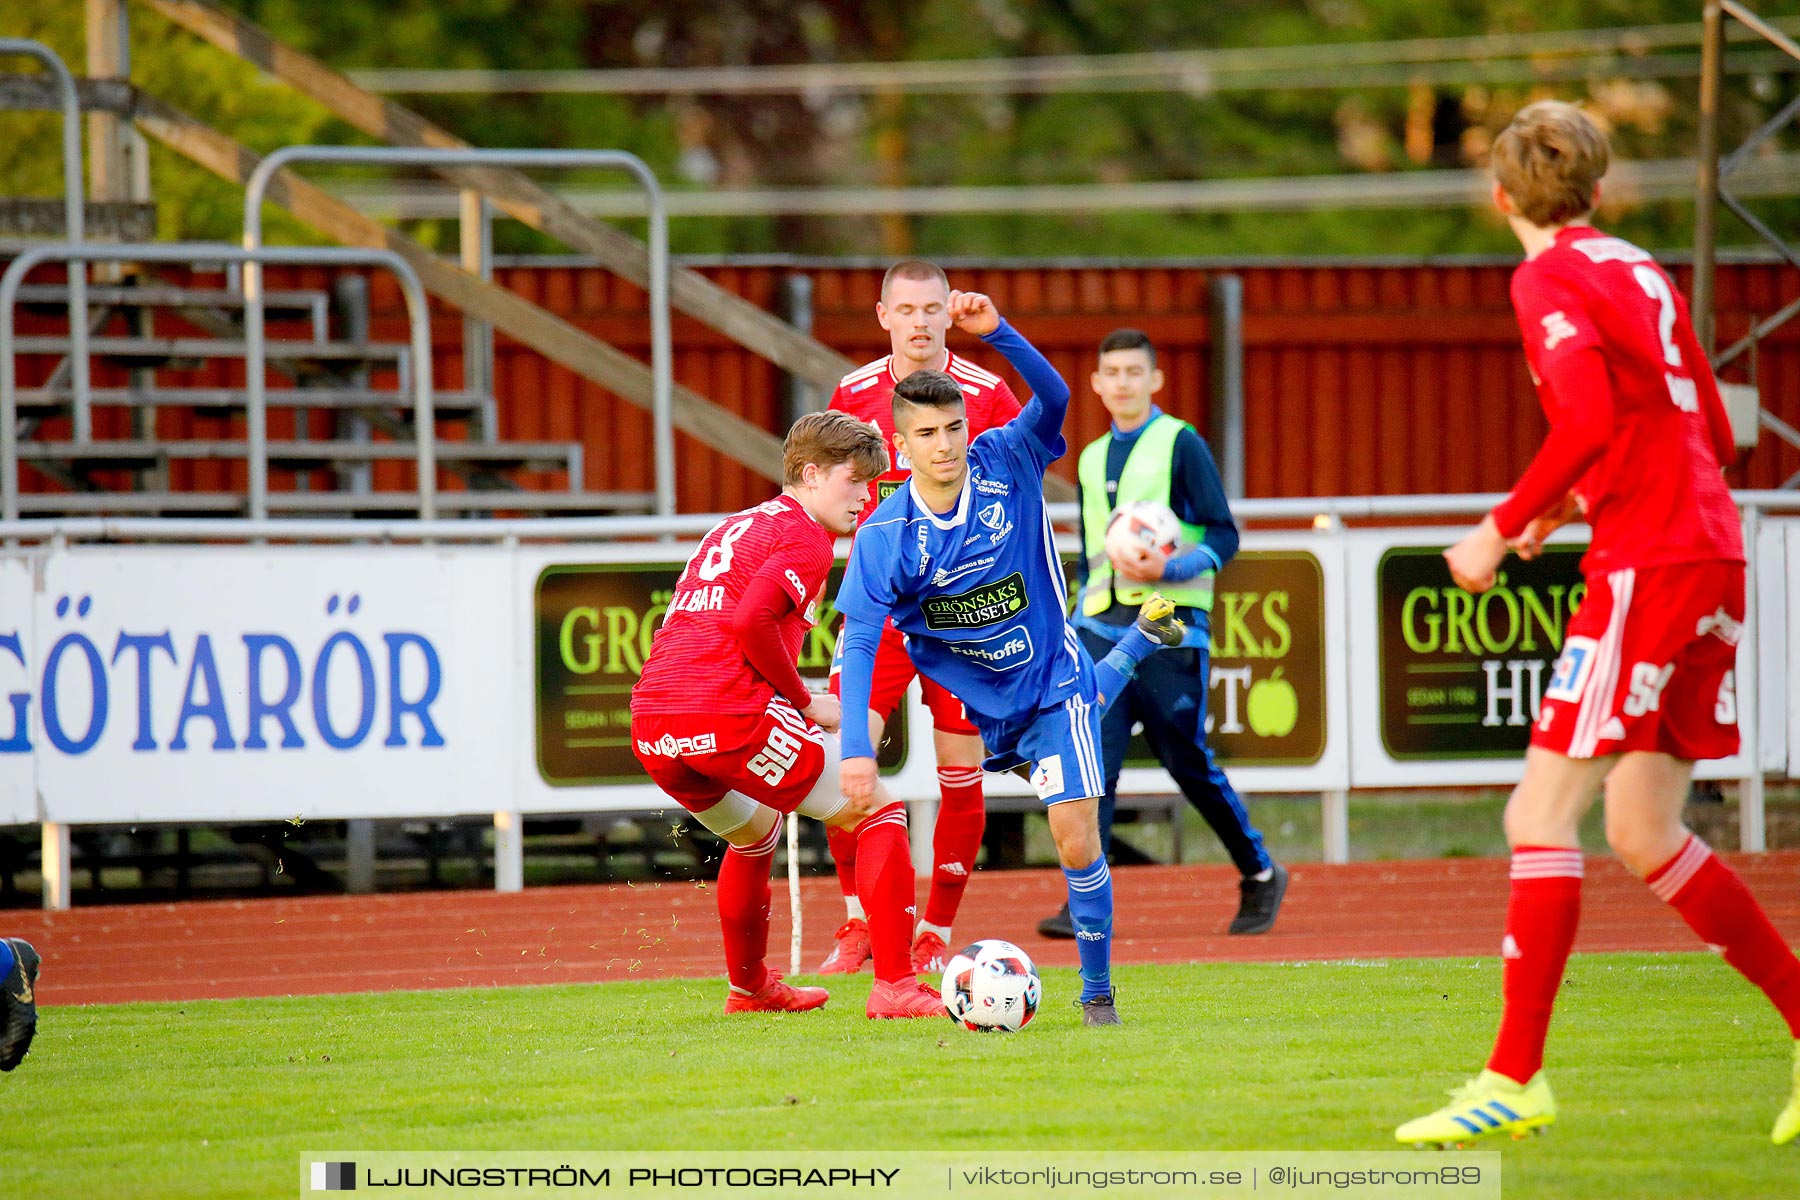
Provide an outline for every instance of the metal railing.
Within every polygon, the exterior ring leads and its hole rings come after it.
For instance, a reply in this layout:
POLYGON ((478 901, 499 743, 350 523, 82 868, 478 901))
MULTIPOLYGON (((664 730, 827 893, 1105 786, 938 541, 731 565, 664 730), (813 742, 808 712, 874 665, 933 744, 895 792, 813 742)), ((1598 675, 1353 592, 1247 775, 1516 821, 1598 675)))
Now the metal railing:
MULTIPOLYGON (((66 239, 77 246, 85 242, 84 212, 85 194, 83 189, 79 102, 71 72, 59 56, 45 44, 30 39, 0 38, 0 56, 26 56, 38 59, 55 79, 60 98, 66 239)), ((79 441, 91 440, 92 432, 89 361, 87 351, 87 307, 85 263, 79 272, 69 263, 68 301, 74 437, 79 441)))
MULTIPOLYGON (((362 147, 299 145, 284 147, 265 157, 253 172, 245 191, 244 242, 246 249, 260 248, 262 236, 261 213, 264 197, 276 172, 289 163, 302 161, 371 165, 475 166, 556 168, 595 167, 618 169, 631 175, 645 194, 649 221, 649 304, 650 308, 653 436, 656 510, 660 517, 675 513, 675 469, 672 412, 672 349, 670 315, 670 270, 667 214, 662 188, 645 161, 625 151, 466 148, 362 147)), ((247 289, 260 294, 260 273, 253 264, 245 272, 247 289)), ((250 305, 256 324, 253 340, 261 340, 261 304, 250 305)))
MULTIPOLYGON (((417 520, 413 519, 359 520, 290 518, 250 520, 239 518, 78 517, 8 518, 0 522, 0 537, 16 541, 39 542, 55 540, 250 542, 260 540, 336 542, 342 541, 421 542, 590 541, 700 537, 732 513, 651 516, 417 520)), ((1379 496, 1262 498, 1232 501, 1232 513, 1239 522, 1335 522, 1433 516, 1482 516, 1507 497, 1502 492, 1379 496)), ((1739 490, 1731 496, 1745 516, 1800 512, 1800 492, 1789 490, 1739 490)), ((1058 503, 1045 506, 1053 525, 1074 527, 1081 517, 1075 504, 1058 503)), ((0 303, 5 302, 5 282, 0 279, 0 303)))
MULTIPOLYGON (((83 268, 94 262, 224 263, 383 266, 395 273, 405 297, 411 329, 410 352, 414 361, 411 382, 414 395, 420 520, 435 519, 435 454, 429 319, 424 288, 411 264, 393 251, 356 248, 245 248, 213 243, 178 243, 99 245, 60 243, 31 247, 14 259, 0 278, 0 528, 33 522, 19 522, 17 395, 14 320, 17 293, 28 273, 43 262, 59 261, 83 268)), ((259 317, 256 335, 247 339, 247 426, 250 522, 223 521, 216 525, 249 527, 268 520, 268 443, 263 341, 260 328, 261 296, 246 307, 259 317)), ((75 328, 85 328, 85 301, 75 328)), ((85 342, 76 361, 85 365, 85 342)), ((229 531, 214 536, 235 537, 229 531)))

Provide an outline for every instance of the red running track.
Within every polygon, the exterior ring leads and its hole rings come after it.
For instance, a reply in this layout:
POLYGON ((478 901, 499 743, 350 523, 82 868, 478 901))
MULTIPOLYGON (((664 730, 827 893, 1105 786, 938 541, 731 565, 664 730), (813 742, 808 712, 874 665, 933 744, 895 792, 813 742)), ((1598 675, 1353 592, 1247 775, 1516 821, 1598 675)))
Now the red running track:
MULTIPOLYGON (((545 887, 514 894, 470 891, 179 903, 0 913, 0 933, 29 938, 45 956, 39 1002, 51 1005, 554 983, 722 974, 713 893, 707 884, 647 882, 633 885, 545 887)), ((1289 893, 1276 930, 1250 939, 1223 935, 1236 904, 1236 873, 1229 867, 1140 867, 1115 872, 1117 962, 1280 961, 1496 954, 1508 889, 1506 861, 1466 859, 1293 866, 1289 893)), ((1610 858, 1589 858, 1577 951, 1679 951, 1699 948, 1685 924, 1610 858)), ((1075 966, 1074 943, 1038 938, 1034 924, 1061 904, 1065 890, 1060 872, 980 872, 972 882, 957 926, 958 938, 1003 937, 1018 942, 1045 966, 1075 966)), ((1791 943, 1800 942, 1800 851, 1728 856, 1791 943)), ((843 913, 834 878, 803 880, 805 965, 809 971, 823 958, 843 913)), ((777 879, 771 962, 785 963, 789 936, 785 885, 777 879)))

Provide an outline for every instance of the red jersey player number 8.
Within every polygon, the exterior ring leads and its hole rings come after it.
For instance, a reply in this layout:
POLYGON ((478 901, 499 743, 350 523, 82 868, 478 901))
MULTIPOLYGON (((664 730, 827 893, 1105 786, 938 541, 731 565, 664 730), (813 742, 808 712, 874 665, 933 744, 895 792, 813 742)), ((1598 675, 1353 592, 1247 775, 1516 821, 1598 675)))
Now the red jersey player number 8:
POLYGON ((753 524, 755 517, 746 517, 729 527, 716 545, 708 549, 704 560, 698 571, 699 580, 710 583, 731 569, 736 543, 753 524))

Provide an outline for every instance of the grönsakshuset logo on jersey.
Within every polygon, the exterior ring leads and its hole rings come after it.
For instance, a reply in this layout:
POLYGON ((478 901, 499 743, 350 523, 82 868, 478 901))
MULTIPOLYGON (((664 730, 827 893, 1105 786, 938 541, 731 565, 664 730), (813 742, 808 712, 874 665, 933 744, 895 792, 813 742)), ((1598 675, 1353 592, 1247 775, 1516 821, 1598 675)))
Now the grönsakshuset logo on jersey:
POLYGON ((1012 619, 1028 607, 1029 601, 1022 572, 1016 571, 1002 579, 953 595, 928 597, 921 600, 920 605, 927 628, 933 630, 948 630, 982 628, 1012 619))
POLYGON ((3 696, 11 718, 0 726, 0 755, 33 753, 31 706, 36 700, 43 738, 56 753, 76 759, 104 746, 134 755, 307 749, 354 750, 370 742, 384 749, 441 748, 447 744, 433 711, 446 684, 442 660, 431 636, 411 630, 357 628, 351 623, 365 606, 361 593, 331 594, 321 605, 326 620, 310 631, 219 623, 177 632, 161 620, 140 628, 112 614, 95 594, 61 595, 56 599, 40 665, 18 630, 0 632, 0 652, 38 680, 37 688, 3 696))

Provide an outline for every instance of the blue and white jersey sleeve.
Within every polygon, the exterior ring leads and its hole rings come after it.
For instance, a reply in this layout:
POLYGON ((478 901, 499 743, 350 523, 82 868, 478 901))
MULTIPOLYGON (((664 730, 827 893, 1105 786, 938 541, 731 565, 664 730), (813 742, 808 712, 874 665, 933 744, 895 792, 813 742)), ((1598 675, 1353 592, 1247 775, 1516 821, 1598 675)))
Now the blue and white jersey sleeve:
POLYGON ((1069 386, 1038 350, 1003 319, 998 328, 983 338, 984 342, 999 350, 1019 372, 1033 394, 1017 418, 981 436, 988 439, 999 439, 1022 468, 1042 476, 1053 462, 1067 452, 1067 444, 1062 432, 1070 397, 1069 386))
POLYGON ((885 623, 896 601, 895 576, 899 559, 898 532, 903 526, 902 522, 882 522, 872 517, 857 533, 834 604, 836 609, 848 617, 878 625, 885 623))

